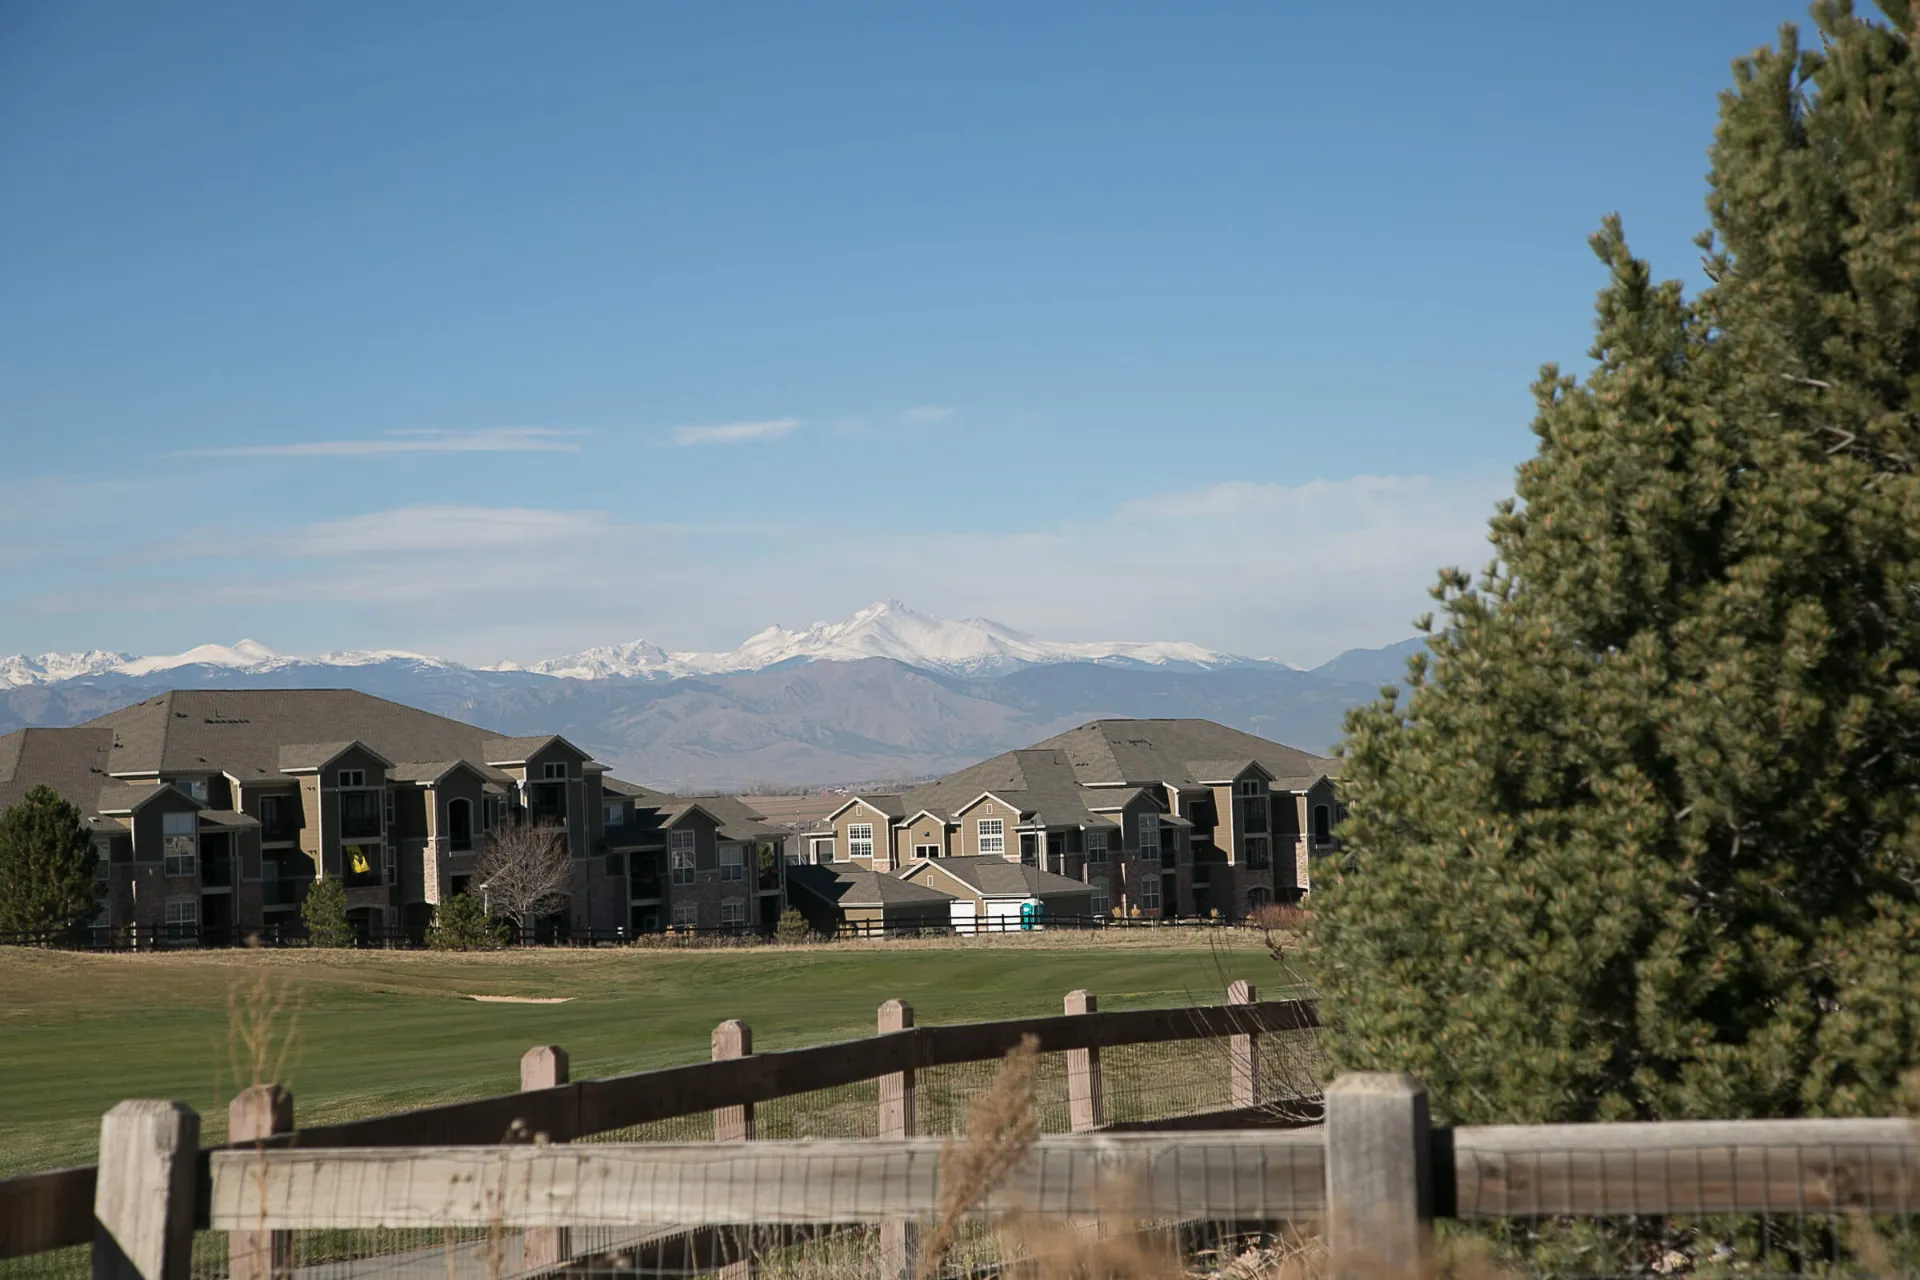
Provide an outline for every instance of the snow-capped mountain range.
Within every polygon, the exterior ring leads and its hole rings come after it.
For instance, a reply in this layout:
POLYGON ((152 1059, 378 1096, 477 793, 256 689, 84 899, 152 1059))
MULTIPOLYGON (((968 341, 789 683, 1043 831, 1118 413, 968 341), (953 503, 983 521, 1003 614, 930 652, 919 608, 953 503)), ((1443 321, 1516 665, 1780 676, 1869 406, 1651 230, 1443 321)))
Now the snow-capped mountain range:
MULTIPOLYGON (((1214 651, 1186 642, 1072 642, 1044 640, 987 619, 948 620, 917 612, 896 600, 872 605, 841 622, 816 624, 801 632, 773 625, 728 652, 670 652, 642 639, 527 664, 502 662, 476 669, 500 672, 520 671, 573 680, 669 680, 686 676, 757 671, 793 663, 887 658, 917 669, 970 678, 990 678, 1031 666, 1073 662, 1192 671, 1252 665, 1281 667, 1285 664, 1214 651)), ((175 655, 139 656, 102 650, 0 658, 0 688, 58 684, 69 680, 103 676, 154 677, 182 667, 223 668, 245 676, 287 672, 302 668, 370 667, 461 669, 461 664, 401 650, 334 651, 313 658, 282 654, 248 639, 229 645, 204 644, 175 655)))

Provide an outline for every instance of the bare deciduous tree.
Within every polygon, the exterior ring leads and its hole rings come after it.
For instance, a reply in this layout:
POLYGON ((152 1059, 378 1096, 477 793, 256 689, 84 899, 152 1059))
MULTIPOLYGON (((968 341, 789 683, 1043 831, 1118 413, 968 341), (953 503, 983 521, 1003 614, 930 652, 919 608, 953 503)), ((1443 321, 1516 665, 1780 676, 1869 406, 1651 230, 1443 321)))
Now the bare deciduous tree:
POLYGON ((480 852, 477 867, 481 889, 489 914, 514 921, 524 941, 531 937, 535 918, 562 909, 571 888, 572 868, 563 828, 510 821, 497 824, 480 852))

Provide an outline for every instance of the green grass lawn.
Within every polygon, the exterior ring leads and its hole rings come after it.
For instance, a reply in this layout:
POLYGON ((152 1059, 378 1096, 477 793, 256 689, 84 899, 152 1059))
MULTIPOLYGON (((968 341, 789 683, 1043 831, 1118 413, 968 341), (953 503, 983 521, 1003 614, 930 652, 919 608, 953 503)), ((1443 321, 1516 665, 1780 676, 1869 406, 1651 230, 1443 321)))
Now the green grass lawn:
POLYGON ((750 1023, 759 1050, 786 1048, 873 1033, 877 1006, 888 997, 907 999, 923 1024, 1058 1013, 1066 991, 1082 986, 1098 992, 1104 1009, 1218 1002, 1232 978, 1275 983, 1273 964, 1259 947, 1223 930, 1208 941, 988 939, 941 943, 876 942, 789 949, 539 951, 480 955, 389 952, 218 952, 151 955, 88 955, 0 948, 0 1174, 93 1160, 100 1114, 124 1097, 171 1098, 201 1112, 204 1141, 223 1138, 226 1103, 249 1072, 236 1066, 232 1007, 261 975, 287 1002, 274 1030, 288 1045, 282 1080, 294 1091, 300 1121, 316 1123, 517 1089, 518 1056, 530 1045, 555 1042, 569 1050, 575 1079, 705 1059, 713 1025, 734 1016, 750 1023), (565 1004, 491 1004, 465 998, 476 994, 569 997, 565 1004))

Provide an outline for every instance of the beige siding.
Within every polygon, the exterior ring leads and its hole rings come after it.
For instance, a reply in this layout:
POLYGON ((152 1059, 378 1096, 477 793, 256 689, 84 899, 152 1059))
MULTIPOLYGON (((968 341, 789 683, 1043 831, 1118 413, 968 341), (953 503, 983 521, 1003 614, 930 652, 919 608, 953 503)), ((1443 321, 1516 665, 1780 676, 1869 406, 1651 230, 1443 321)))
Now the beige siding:
POLYGON ((909 866, 914 859, 916 846, 933 846, 939 849, 939 857, 949 856, 947 827, 944 822, 923 815, 910 825, 902 826, 896 830, 896 865, 909 866))
POLYGON ((960 826, 953 843, 955 856, 979 856, 981 852, 979 844, 979 821, 997 819, 1001 820, 1004 845, 1003 856, 1012 861, 1019 861, 1019 841, 1017 829, 1020 818, 1018 810, 990 795, 979 799, 956 815, 960 826))
POLYGON ((854 804, 832 820, 831 827, 835 842, 834 853, 835 862, 853 861, 857 866, 872 867, 872 859, 851 859, 848 829, 852 825, 868 824, 874 828, 874 848, 883 858, 889 846, 891 822, 889 816, 866 804, 854 804))

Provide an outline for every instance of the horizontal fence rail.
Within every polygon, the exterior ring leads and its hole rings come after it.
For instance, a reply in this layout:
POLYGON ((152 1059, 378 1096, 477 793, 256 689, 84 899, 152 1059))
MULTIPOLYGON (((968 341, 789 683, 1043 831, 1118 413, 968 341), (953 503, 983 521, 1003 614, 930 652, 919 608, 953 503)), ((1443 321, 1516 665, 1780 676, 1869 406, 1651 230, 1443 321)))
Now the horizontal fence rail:
MULTIPOLYGON (((630 1073, 260 1136, 221 1150, 491 1146, 525 1134, 560 1144, 645 1123, 695 1116, 942 1066, 997 1060, 1031 1035, 1042 1052, 1071 1052, 1215 1038, 1242 1040, 1265 1033, 1312 1029, 1317 1023, 1313 1001, 1285 1000, 1181 1008, 1111 1011, 941 1026, 918 1026, 853 1040, 630 1073)), ((94 1233, 97 1172, 92 1165, 0 1180, 0 1260, 91 1242, 94 1233)), ((214 1151, 200 1152, 203 1173, 214 1151)), ((204 1223, 205 1205, 195 1215, 204 1223)))
MULTIPOLYGON (((346 1152, 222 1152, 213 1156, 211 1225, 216 1229, 410 1228, 785 1224, 843 1224, 936 1216, 948 1205, 953 1188, 942 1185, 942 1139, 912 1138, 719 1144, 436 1148, 346 1152)), ((1310 1218, 1319 1215, 1324 1193, 1323 1147, 1316 1132, 1279 1131, 1204 1135, 1063 1135, 1041 1138, 1028 1159, 974 1206, 974 1213, 1193 1218, 1310 1218)))
POLYGON ((1811 1212, 1913 1213, 1920 1210, 1920 1147, 1914 1121, 1886 1119, 1696 1122, 1467 1127, 1451 1130, 1454 1215, 1465 1218, 1811 1212))

